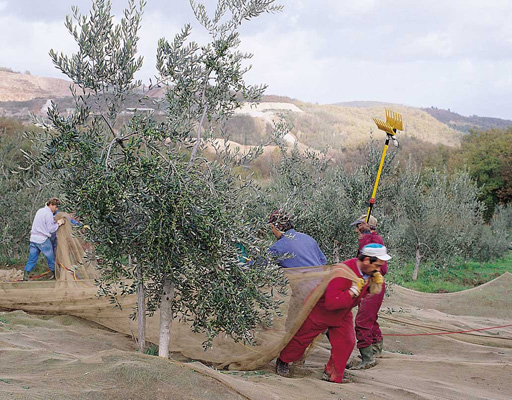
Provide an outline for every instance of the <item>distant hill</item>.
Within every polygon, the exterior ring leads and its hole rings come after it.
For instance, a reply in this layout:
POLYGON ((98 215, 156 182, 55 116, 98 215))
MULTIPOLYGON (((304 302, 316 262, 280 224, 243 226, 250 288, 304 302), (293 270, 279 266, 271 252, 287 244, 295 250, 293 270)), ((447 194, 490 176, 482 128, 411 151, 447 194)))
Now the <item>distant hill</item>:
MULTIPOLYGON (((272 121, 282 115, 292 127, 291 133, 287 138, 288 143, 298 143, 307 147, 322 150, 329 149, 334 158, 340 159, 342 153, 367 144, 372 134, 377 141, 386 136, 377 129, 372 119, 374 117, 385 119, 385 108, 402 113, 404 120, 404 132, 399 132, 398 139, 410 143, 421 143, 436 145, 458 146, 463 134, 473 127, 485 129, 493 127, 505 127, 512 126, 512 122, 495 118, 465 117, 449 111, 435 108, 424 109, 395 104, 370 101, 358 101, 324 105, 313 104, 283 96, 273 95, 264 95, 262 103, 258 107, 244 106, 227 125, 227 130, 232 141, 248 146, 266 142, 272 130, 272 121)), ((51 100, 55 101, 61 110, 70 110, 73 106, 69 88, 70 82, 63 79, 46 78, 13 72, 5 68, 0 68, 0 115, 27 120, 30 113, 44 116, 51 100)), ((137 109, 151 110, 164 119, 165 105, 162 101, 165 94, 165 88, 154 88, 148 91, 144 86, 138 95, 131 96, 128 100, 125 112, 127 118, 137 109), (146 100, 139 101, 144 94, 146 100)))
POLYGON ((70 91, 69 87, 71 82, 63 79, 48 78, 13 72, 6 68, 0 68, 0 102, 13 101, 27 101, 36 98, 48 98, 70 96, 70 91))
POLYGON ((441 109, 434 107, 422 109, 439 121, 449 126, 462 132, 469 133, 470 129, 476 129, 487 130, 493 128, 507 128, 512 126, 512 121, 498 118, 481 117, 474 115, 466 117, 448 110, 441 109))

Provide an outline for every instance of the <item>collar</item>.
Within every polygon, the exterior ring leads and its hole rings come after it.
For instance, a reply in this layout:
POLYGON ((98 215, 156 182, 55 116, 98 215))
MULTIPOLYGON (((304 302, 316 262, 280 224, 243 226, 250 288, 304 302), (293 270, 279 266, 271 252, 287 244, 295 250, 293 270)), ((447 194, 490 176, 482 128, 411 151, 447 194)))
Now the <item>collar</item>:
POLYGON ((290 229, 282 233, 282 235, 280 239, 284 237, 293 238, 293 236, 297 233, 294 229, 290 229))
POLYGON ((360 268, 357 262, 356 261, 356 265, 359 273, 363 278, 365 280, 367 280, 370 276, 371 275, 363 274, 363 273, 360 268))

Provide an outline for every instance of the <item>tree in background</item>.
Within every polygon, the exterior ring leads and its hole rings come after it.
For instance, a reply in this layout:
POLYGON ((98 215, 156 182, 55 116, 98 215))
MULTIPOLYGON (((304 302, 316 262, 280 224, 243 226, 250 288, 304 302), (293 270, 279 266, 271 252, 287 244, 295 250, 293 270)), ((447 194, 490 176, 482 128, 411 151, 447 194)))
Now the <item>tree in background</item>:
POLYGON ((207 346, 218 333, 225 332, 236 340, 253 343, 253 329, 261 324, 270 324, 279 304, 272 295, 272 288, 282 291, 286 282, 278 266, 267 257, 266 248, 270 243, 258 236, 263 221, 247 218, 246 212, 250 199, 260 189, 252 182, 232 174, 233 167, 260 154, 261 146, 242 154, 212 140, 212 132, 223 127, 225 122, 244 101, 257 102, 265 87, 246 85, 242 77, 247 70, 242 64, 250 55, 238 52, 240 24, 265 12, 279 11, 271 0, 220 0, 211 19, 202 5, 191 2, 196 18, 208 31, 211 41, 203 47, 188 39, 192 28, 188 25, 170 43, 163 39, 159 41, 157 59, 159 81, 166 84, 166 120, 158 122, 151 113, 136 110, 128 120, 121 117, 126 99, 141 85, 133 76, 143 63, 135 54, 144 4, 130 1, 119 24, 114 25, 110 1, 94 0, 91 14, 83 16, 74 7, 74 16, 66 18, 66 25, 80 49, 70 57, 50 51, 54 64, 69 77, 79 89, 73 90, 75 109, 70 116, 63 115, 55 104, 49 111, 45 134, 33 138, 45 146, 44 157, 35 158, 35 165, 44 167, 46 179, 56 181, 65 200, 91 229, 89 237, 102 261, 100 265, 100 290, 113 298, 143 289, 149 313, 160 309, 160 356, 168 357, 171 321, 175 317, 189 322, 193 331, 207 332, 207 346), (207 149, 215 149, 217 157, 213 162, 205 156, 207 149), (251 265, 239 255, 241 245, 252 260, 251 265), (126 263, 128 255, 134 264, 126 263))
MULTIPOLYGON (((281 145, 281 158, 274 166, 272 174, 272 185, 267 189, 267 200, 259 200, 259 204, 268 204, 265 213, 276 207, 284 208, 293 215, 297 229, 310 235, 316 239, 330 263, 353 257, 357 249, 357 238, 349 224, 366 211, 377 172, 382 150, 377 142, 371 139, 369 143, 359 154, 360 165, 348 172, 344 167, 332 164, 327 158, 325 154, 308 151, 301 153, 296 146, 290 151, 281 145)), ((389 211, 389 175, 397 172, 393 162, 395 152, 390 152, 390 156, 386 159, 383 175, 377 197, 376 215, 379 218, 389 211)))
POLYGON ((413 254, 415 264, 412 279, 416 281, 421 262, 432 261, 436 266, 441 266, 457 257, 467 258, 473 254, 473 246, 478 238, 473 227, 483 225, 482 215, 483 206, 477 199, 479 192, 466 171, 449 176, 446 171, 441 172, 437 170, 422 172, 410 162, 396 181, 396 199, 393 220, 388 232, 389 236, 389 246, 408 260, 413 254))
POLYGON ((23 168, 26 164, 21 150, 25 152, 37 151, 29 140, 24 138, 23 132, 38 130, 33 126, 25 126, 20 122, 12 118, 0 117, 0 190, 1 194, 0 199, 0 257, 7 262, 27 256, 27 249, 29 241, 30 225, 37 209, 42 206, 52 193, 52 186, 41 185, 38 181, 36 173, 20 174, 19 167, 23 168))
POLYGON ((507 130, 493 129, 486 131, 473 131, 463 139, 461 147, 462 162, 468 167, 471 175, 481 189, 481 199, 485 204, 487 208, 484 214, 486 220, 490 220, 494 212, 494 208, 499 202, 506 203, 510 201, 510 194, 512 191, 512 181, 510 172, 512 165, 512 128, 505 129, 507 130))
MULTIPOLYGON (((378 231, 395 257, 392 263, 397 266, 400 261, 414 262, 413 280, 417 279, 421 263, 430 262, 440 269, 458 258, 467 259, 472 258, 484 261, 502 256, 507 249, 509 233, 505 228, 506 213, 501 213, 490 226, 485 225, 482 214, 486 207, 479 199, 480 191, 466 170, 450 174, 446 171, 423 170, 410 160, 404 167, 399 166, 394 151, 387 160, 377 193, 374 213, 379 221, 378 231)), ((368 199, 373 185, 381 153, 378 143, 371 142, 360 156, 361 165, 348 171, 341 167, 330 164, 324 155, 310 152, 300 153, 297 148, 289 152, 282 148, 282 158, 275 166, 272 173, 272 184, 267 191, 267 198, 259 200, 260 207, 266 207, 266 212, 277 207, 284 208, 293 215, 297 229, 314 236, 330 263, 354 256, 357 248, 356 236, 349 224, 367 210, 368 199)))

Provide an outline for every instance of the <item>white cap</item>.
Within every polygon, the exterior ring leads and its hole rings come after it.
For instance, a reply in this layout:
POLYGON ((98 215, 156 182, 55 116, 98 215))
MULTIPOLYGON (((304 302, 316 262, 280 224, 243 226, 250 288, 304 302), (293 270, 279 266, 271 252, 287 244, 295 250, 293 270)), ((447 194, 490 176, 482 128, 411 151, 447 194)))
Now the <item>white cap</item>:
POLYGON ((379 260, 386 261, 390 260, 392 257, 387 254, 387 250, 386 247, 380 244, 372 243, 370 243, 362 248, 361 250, 361 254, 362 254, 369 257, 375 257, 379 259, 379 260))

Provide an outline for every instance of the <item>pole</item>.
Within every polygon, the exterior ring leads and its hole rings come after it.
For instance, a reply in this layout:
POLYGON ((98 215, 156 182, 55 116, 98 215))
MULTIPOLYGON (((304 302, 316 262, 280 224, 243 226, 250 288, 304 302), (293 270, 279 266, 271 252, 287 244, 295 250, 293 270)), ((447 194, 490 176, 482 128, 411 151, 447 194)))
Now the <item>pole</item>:
POLYGON ((381 157, 376 179, 375 182, 370 200, 366 218, 366 222, 368 223, 370 218, 373 206, 375 202, 375 198, 380 178, 384 163, 390 139, 390 135, 388 135, 385 144, 381 157))
POLYGON ((394 144, 398 147, 398 143, 395 138, 395 136, 398 130, 403 131, 403 119, 401 114, 391 111, 386 109, 386 122, 376 118, 373 119, 379 129, 387 133, 387 137, 385 143, 378 170, 373 190, 369 203, 369 205, 366 217, 366 221, 368 224, 373 207, 378 186, 384 163, 390 139, 392 139, 394 144))

